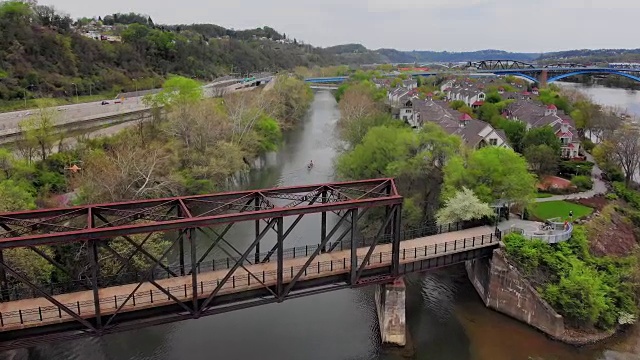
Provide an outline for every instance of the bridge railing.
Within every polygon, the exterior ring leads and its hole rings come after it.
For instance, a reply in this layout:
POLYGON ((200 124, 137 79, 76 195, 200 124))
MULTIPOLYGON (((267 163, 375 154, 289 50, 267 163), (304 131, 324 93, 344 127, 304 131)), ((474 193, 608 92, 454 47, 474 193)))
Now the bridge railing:
MULTIPOLYGON (((482 220, 436 225, 425 225, 419 228, 400 231, 401 241, 458 231, 485 225, 482 220)), ((78 291, 87 290, 90 279, 86 277, 64 281, 50 282, 41 284, 41 289, 46 291, 48 295, 58 295, 78 291)), ((124 271, 115 275, 101 275, 98 280, 100 286, 114 286, 143 281, 147 273, 146 269, 124 271)), ((225 270, 232 268, 239 258, 231 256, 219 258, 215 257, 196 263, 196 272, 225 270)), ((156 268, 151 274, 152 279, 164 279, 173 277, 182 273, 190 273, 191 269, 190 262, 183 265, 163 263, 164 268, 156 268)), ((39 297, 38 293, 32 288, 17 284, 2 292, 3 298, 9 301, 34 298, 39 297)), ((316 244, 283 249, 283 260, 310 256, 320 245, 316 244)), ((345 238, 344 240, 328 243, 324 249, 328 252, 351 249, 351 239, 345 238)), ((358 237, 355 241, 356 247, 364 247, 371 246, 375 241, 375 237, 358 237)), ((275 248, 270 251, 259 253, 257 257, 263 262, 275 261, 275 248)), ((384 235, 378 238, 377 244, 386 244, 391 242, 393 238, 389 235, 384 235)), ((256 255, 252 253, 243 265, 250 265, 254 263, 256 255)))
MULTIPOLYGON (((124 305, 128 309, 138 307, 147 307, 151 304, 163 305, 173 303, 171 297, 167 293, 178 299, 186 301, 193 298, 191 276, 186 276, 184 284, 175 286, 162 287, 166 293, 158 289, 154 289, 110 296, 100 297, 98 301, 102 315, 112 313, 124 305)), ((415 262, 459 252, 495 245, 500 241, 500 237, 491 234, 423 246, 402 248, 400 255, 400 264, 415 262)), ((20 308, 9 311, 0 312, 0 329, 9 327, 16 328, 39 322, 50 322, 70 321, 74 318, 56 305, 20 308)), ((315 262, 306 267, 302 265, 285 267, 283 276, 286 282, 292 279, 300 272, 305 273, 301 279, 309 277, 316 278, 320 275, 339 275, 351 271, 350 256, 346 256, 342 258, 315 262)), ((277 270, 264 270, 253 273, 235 274, 221 286, 219 294, 238 292, 275 285, 277 277, 277 270)), ((83 299, 75 302, 64 302, 64 306, 81 317, 88 318, 95 313, 95 304, 91 291, 86 291, 87 296, 83 299)), ((201 280, 197 285, 197 296, 205 296, 220 285, 228 271, 224 270, 214 277, 206 280, 201 280)), ((379 252, 374 252, 368 261, 367 268, 390 266, 392 259, 392 253, 386 246, 379 252)), ((363 264, 365 256, 357 256, 358 264, 363 264)), ((251 270, 251 264, 246 267, 251 270)))

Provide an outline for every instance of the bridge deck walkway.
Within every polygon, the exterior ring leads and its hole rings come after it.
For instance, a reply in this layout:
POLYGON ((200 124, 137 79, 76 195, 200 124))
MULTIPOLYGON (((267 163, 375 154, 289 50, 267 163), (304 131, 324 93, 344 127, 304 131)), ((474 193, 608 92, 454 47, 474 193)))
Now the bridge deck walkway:
MULTIPOLYGON (((491 227, 484 226, 470 229, 402 241, 400 263, 409 263, 424 259, 495 245, 496 241, 491 227)), ((1 332, 72 321, 75 319, 60 309, 45 297, 6 302, 0 305, 1 332)), ((135 294, 120 311, 120 313, 173 304, 175 302, 149 282, 145 282, 135 291, 137 284, 131 284, 104 288, 99 290, 101 316, 113 314, 134 290, 135 294)), ((245 265, 246 270, 241 267, 236 270, 232 278, 220 290, 218 295, 234 293, 275 285, 277 264, 273 259, 266 263, 245 265), (247 270, 254 274, 249 275, 247 270)), ((318 255, 300 280, 307 280, 334 275, 350 273, 350 250, 342 250, 318 255)), ((95 317, 95 308, 92 290, 55 295, 55 299, 66 306, 81 317, 86 319, 95 317)), ((155 282, 181 301, 188 301, 192 299, 192 275, 155 280, 155 282)), ((197 274, 198 286, 197 296, 205 299, 230 270, 224 270, 201 272, 197 274)), ((373 250, 367 269, 389 266, 391 262, 391 244, 380 244, 373 250)), ((306 263, 308 256, 284 260, 284 283, 288 283, 306 263)), ((365 247, 357 249, 358 263, 362 262, 369 248, 365 247)))

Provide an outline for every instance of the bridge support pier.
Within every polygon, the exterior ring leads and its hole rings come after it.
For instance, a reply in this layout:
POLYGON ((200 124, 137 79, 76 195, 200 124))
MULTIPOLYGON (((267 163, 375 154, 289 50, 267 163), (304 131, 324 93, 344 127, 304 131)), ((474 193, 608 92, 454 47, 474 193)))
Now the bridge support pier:
POLYGON ((547 70, 542 70, 538 78, 539 86, 541 88, 545 87, 547 86, 548 72, 547 70))
POLYGON ((386 284, 376 285, 375 295, 375 299, 381 337, 383 345, 388 345, 404 347, 407 341, 406 330, 405 301, 406 300, 404 279, 400 277, 390 284, 386 284))

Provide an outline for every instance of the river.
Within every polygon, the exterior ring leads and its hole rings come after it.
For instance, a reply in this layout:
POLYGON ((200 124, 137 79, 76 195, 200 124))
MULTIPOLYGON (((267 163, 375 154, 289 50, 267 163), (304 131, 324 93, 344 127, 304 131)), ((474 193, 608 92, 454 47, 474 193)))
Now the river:
MULTIPOLYGON (((353 290, 342 290, 208 317, 118 334, 57 344, 49 344, 29 349, 29 359, 36 360, 171 360, 175 359, 204 360, 216 359, 231 360, 269 359, 286 360, 318 359, 343 360, 402 360, 400 353, 381 348, 372 287, 353 290)), ((407 277, 407 322, 415 347, 415 359, 460 360, 574 359, 578 360, 605 359, 640 359, 640 348, 638 330, 634 329, 604 344, 578 349, 552 341, 528 326, 485 308, 467 278, 463 266, 407 277)), ((333 180, 337 141, 335 127, 339 114, 335 101, 329 92, 318 92, 307 117, 302 125, 286 134, 285 143, 281 150, 262 159, 260 170, 251 171, 242 186, 246 188, 261 188, 285 185, 319 183, 333 180), (305 166, 311 159, 316 164, 310 172, 305 166)), ((319 221, 301 221, 287 246, 304 245, 302 234, 319 234, 319 221)), ((227 238, 240 245, 246 245, 247 235, 252 229, 245 227, 230 233, 227 238)), ((304 236, 309 244, 318 243, 304 236)))

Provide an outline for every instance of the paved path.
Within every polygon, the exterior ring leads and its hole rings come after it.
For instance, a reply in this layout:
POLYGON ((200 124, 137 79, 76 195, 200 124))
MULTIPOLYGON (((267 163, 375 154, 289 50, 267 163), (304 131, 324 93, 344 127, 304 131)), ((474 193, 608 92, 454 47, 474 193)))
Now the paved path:
MULTIPOLYGON (((498 240, 494 237, 492 228, 484 226, 470 229, 403 241, 401 245, 400 263, 409 263, 424 259, 440 257, 445 253, 450 254, 494 245, 498 240)), ((0 303, 0 317, 2 321, 0 332, 64 322, 74 321, 73 317, 56 306, 45 298, 36 298, 0 303)), ((137 284, 110 287, 99 290, 101 315, 113 314, 125 303, 120 312, 125 312, 161 306, 174 303, 169 297, 148 281, 136 289, 137 284), (135 292, 134 296, 125 302, 130 294, 135 292)), ((277 261, 273 261, 266 263, 245 265, 245 269, 239 268, 220 290, 219 295, 242 292, 276 284, 277 261)), ((350 250, 319 254, 299 279, 306 280, 334 275, 350 273, 350 250)), ((56 300, 66 305, 69 310, 83 318, 92 318, 95 314, 95 309, 92 290, 54 296, 56 300)), ((155 281, 163 288, 179 299, 184 301, 193 299, 192 280, 191 275, 155 281)), ((198 288, 197 298, 206 298, 230 270, 223 270, 202 272, 197 275, 198 288)), ((391 262, 391 244, 376 245, 369 262, 368 269, 389 266, 391 262)), ((289 282, 308 260, 307 256, 284 260, 284 282, 289 282)), ((370 247, 364 247, 357 250, 359 264, 363 260, 370 247)))
POLYGON ((587 191, 573 194, 563 195, 555 195, 550 197, 544 198, 537 198, 534 202, 546 202, 563 200, 576 199, 580 199, 591 198, 597 195, 605 194, 609 191, 606 184, 601 178, 602 172, 595 162, 594 158, 590 154, 586 154, 587 161, 593 162, 594 164, 591 175, 593 182, 593 188, 587 191))

